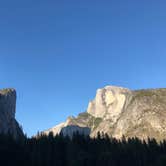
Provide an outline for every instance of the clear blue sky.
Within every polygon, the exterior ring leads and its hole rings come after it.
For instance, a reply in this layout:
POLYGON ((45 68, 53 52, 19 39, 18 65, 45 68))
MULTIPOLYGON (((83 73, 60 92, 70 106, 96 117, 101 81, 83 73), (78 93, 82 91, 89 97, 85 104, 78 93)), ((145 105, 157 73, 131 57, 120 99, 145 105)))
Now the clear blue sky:
POLYGON ((85 111, 89 101, 95 96, 96 89, 109 85, 117 85, 127 87, 131 89, 166 87, 166 2, 163 0, 66 0, 29 0, 25 1, 21 0, 6 0, 0 2, 0 88, 10 87, 14 87, 18 93, 16 118, 22 125, 25 131, 29 136, 34 134, 39 131, 49 128, 65 120, 68 115, 76 115, 80 112, 85 111))

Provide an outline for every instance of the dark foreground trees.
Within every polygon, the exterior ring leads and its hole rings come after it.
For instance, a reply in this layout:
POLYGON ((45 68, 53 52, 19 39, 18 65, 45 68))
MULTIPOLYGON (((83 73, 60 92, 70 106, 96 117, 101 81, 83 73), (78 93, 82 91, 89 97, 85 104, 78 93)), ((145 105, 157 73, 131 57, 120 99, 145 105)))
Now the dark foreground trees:
POLYGON ((76 133, 71 140, 69 137, 64 137, 61 135, 53 136, 51 133, 48 137, 43 135, 39 137, 35 138, 21 138, 16 140, 11 137, 6 135, 0 135, 0 165, 5 166, 166 166, 166 141, 160 142, 162 143, 157 143, 155 139, 150 139, 147 141, 142 141, 137 138, 132 138, 127 140, 124 138, 121 140, 117 140, 113 138, 109 138, 106 134, 101 136, 100 133, 97 138, 93 139, 88 137, 82 136, 76 133))

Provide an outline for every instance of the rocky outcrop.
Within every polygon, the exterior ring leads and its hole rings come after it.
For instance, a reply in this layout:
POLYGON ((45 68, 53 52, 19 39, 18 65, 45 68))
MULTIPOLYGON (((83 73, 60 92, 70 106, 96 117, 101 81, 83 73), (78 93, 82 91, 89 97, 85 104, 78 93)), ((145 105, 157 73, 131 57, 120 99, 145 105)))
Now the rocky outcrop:
POLYGON ((63 129, 65 127, 74 125, 79 127, 86 128, 86 127, 90 129, 90 136, 95 137, 98 132, 103 132, 109 135, 120 139, 123 135, 127 137, 138 137, 142 139, 146 139, 147 137, 151 137, 155 138, 159 140, 166 138, 166 89, 153 89, 132 91, 128 89, 120 87, 111 86, 107 86, 99 90, 98 89, 94 100, 91 101, 88 106, 87 111, 78 115, 78 117, 68 117, 67 121, 58 126, 56 126, 45 132, 46 133, 53 131, 54 135, 60 133, 63 129))
MULTIPOLYGON (((53 132, 53 134, 63 134, 64 136, 68 136, 67 135, 71 137, 72 137, 73 134, 77 132, 82 135, 90 135, 91 130, 90 127, 87 126, 85 121, 84 124, 81 124, 81 121, 77 120, 76 122, 74 117, 68 117, 68 120, 67 118, 66 122, 60 124, 54 127, 49 129, 46 131, 42 132, 42 134, 47 134, 47 135, 51 132, 53 132)), ((79 117, 78 118, 79 120, 79 117)))
POLYGON ((10 133, 12 135, 16 138, 16 137, 23 136, 23 133, 18 123, 15 119, 16 103, 16 91, 13 89, 2 89, 4 90, 0 90, 0 133, 4 133, 6 134, 10 133))

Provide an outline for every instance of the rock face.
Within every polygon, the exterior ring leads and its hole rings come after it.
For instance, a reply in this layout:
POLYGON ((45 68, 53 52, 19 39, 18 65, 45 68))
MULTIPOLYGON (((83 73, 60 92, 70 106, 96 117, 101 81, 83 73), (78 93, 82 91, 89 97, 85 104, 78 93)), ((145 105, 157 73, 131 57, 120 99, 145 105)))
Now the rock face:
POLYGON ((23 133, 18 123, 15 119, 16 101, 16 91, 13 89, 2 89, 4 90, 0 90, 0 133, 5 133, 5 134, 9 133, 13 135, 15 138, 19 136, 23 136, 23 133))
POLYGON ((90 128, 86 127, 81 127, 73 125, 69 126, 67 126, 62 128, 61 133, 65 136, 67 136, 72 137, 74 133, 79 132, 79 134, 86 135, 84 136, 89 135, 90 135, 90 128))
POLYGON ((131 91, 127 89, 119 87, 108 86, 103 89, 98 89, 96 95, 95 99, 89 103, 87 111, 88 113, 97 118, 101 118, 105 120, 110 119, 114 122, 118 119, 120 115, 123 111, 127 103, 127 102, 131 97, 131 91))
POLYGON ((107 86, 101 89, 98 89, 94 100, 91 101, 88 106, 87 111, 78 115, 78 117, 69 117, 66 122, 65 122, 46 131, 45 130, 45 134, 51 131, 55 134, 59 134, 62 130, 65 133, 63 129, 64 128, 72 126, 77 126, 82 128, 81 130, 85 128, 90 128, 90 136, 95 137, 98 132, 103 132, 109 135, 120 139, 123 135, 127 137, 138 137, 142 139, 147 139, 148 137, 155 138, 159 140, 166 138, 166 89, 152 89, 131 91, 131 90, 125 88, 112 86, 107 86))

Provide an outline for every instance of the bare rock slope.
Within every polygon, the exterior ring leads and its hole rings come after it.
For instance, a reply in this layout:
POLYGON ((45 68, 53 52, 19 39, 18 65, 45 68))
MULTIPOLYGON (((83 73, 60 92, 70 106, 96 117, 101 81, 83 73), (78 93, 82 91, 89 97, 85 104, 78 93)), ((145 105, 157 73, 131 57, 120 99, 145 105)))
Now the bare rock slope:
POLYGON ((18 123, 15 119, 16 101, 16 91, 13 89, 2 89, 4 90, 0 90, 0 133, 4 133, 7 134, 9 133, 15 137, 22 136, 23 136, 23 132, 20 127, 18 123))
MULTIPOLYGON (((90 136, 95 137, 98 132, 103 132, 109 135, 120 139, 123 135, 127 137, 134 137, 136 136, 142 139, 145 139, 149 137, 159 140, 166 138, 166 89, 152 89, 131 91, 131 90, 125 88, 112 86, 107 86, 101 89, 98 89, 96 94, 95 99, 90 102, 87 109, 87 112, 81 113, 76 117, 69 117, 66 122, 60 124, 44 132, 44 133, 48 134, 51 130, 55 135, 61 132, 64 134, 77 130, 71 130, 70 127, 73 128, 79 127, 78 130, 82 133, 84 129, 90 128, 90 136)), ((87 131, 83 134, 89 134, 87 131)))

